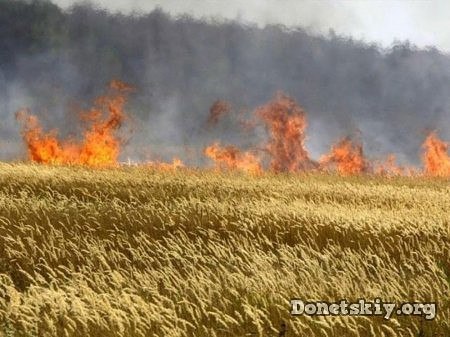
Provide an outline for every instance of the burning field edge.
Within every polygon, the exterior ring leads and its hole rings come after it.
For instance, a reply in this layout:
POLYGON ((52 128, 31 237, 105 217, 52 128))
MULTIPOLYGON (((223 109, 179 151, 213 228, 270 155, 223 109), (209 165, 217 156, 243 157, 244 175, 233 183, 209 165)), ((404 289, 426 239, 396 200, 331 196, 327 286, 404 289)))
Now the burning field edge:
POLYGON ((249 175, 242 172, 184 168, 132 167, 98 168, 10 163, 0 163, 0 335, 9 336, 245 336, 277 336, 281 322, 286 322, 287 336, 446 336, 450 334, 450 215, 449 180, 427 177, 385 177, 361 174, 344 177, 324 172, 249 175), (437 302, 438 316, 431 322, 415 316, 396 316, 389 320, 376 317, 289 317, 289 299, 296 298, 334 302, 343 298, 353 302, 359 298, 373 299, 378 297, 397 304, 409 301, 437 302))
MULTIPOLYGON (((422 144, 421 153, 422 168, 397 164, 395 154, 387 154, 385 158, 374 160, 366 156, 361 138, 348 136, 340 139, 331 146, 330 151, 317 159, 313 159, 306 147, 307 135, 307 116, 303 108, 292 98, 278 91, 272 99, 265 104, 254 109, 246 119, 241 113, 236 115, 228 102, 217 100, 210 108, 209 117, 206 121, 208 128, 214 127, 227 115, 236 123, 247 138, 252 138, 251 133, 257 129, 264 130, 265 138, 249 148, 242 149, 233 144, 223 145, 217 140, 203 148, 203 153, 214 165, 218 169, 237 170, 257 175, 269 171, 274 173, 323 172, 335 172, 342 175, 375 174, 385 176, 424 176, 450 177, 450 157, 448 153, 448 143, 440 139, 436 131, 430 131, 422 144)), ((15 116, 21 124, 21 132, 29 161, 46 164, 81 165, 93 167, 109 167, 118 165, 121 150, 125 142, 120 130, 129 117, 125 109, 128 96, 134 89, 131 85, 114 79, 109 85, 105 94, 97 98, 91 109, 78 113, 83 131, 78 137, 60 138, 57 130, 45 131, 36 115, 31 114, 28 109, 19 110, 15 116)), ((173 157, 171 163, 156 161, 139 162, 138 164, 170 168, 185 166, 181 158, 173 157)), ((197 164, 201 162, 201 158, 192 158, 197 164)))

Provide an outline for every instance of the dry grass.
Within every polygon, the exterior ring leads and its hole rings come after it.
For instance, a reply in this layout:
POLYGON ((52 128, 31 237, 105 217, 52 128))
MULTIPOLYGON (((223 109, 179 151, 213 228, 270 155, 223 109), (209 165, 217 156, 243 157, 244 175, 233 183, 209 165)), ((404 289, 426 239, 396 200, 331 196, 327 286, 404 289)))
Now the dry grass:
POLYGON ((288 336, 450 336, 450 184, 445 180, 359 177, 342 178, 331 175, 286 175, 254 177, 233 173, 222 174, 206 171, 184 170, 165 172, 141 168, 128 168, 96 171, 83 168, 49 167, 18 164, 0 164, 0 335, 9 336, 244 336, 276 336, 281 320, 288 324, 288 336), (388 321, 370 317, 289 317, 289 300, 292 296, 309 300, 372 299, 376 297, 400 303, 409 300, 438 302, 437 319, 428 323, 417 317, 396 317, 388 321))

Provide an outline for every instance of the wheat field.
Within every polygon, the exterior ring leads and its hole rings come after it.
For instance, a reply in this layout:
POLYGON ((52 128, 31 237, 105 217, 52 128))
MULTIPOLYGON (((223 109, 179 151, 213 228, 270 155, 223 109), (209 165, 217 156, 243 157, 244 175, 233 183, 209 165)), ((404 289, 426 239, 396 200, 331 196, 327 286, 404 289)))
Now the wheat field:
POLYGON ((281 321, 286 323, 288 336, 450 336, 450 183, 445 180, 422 178, 340 177, 330 174, 303 174, 251 176, 239 173, 188 169, 165 171, 142 167, 128 167, 97 170, 79 167, 61 167, 2 163, 0 167, 0 336, 278 336, 281 321), (388 320, 378 317, 328 317, 290 316, 289 300, 294 297, 310 300, 371 299, 377 297, 398 303, 409 301, 435 301, 438 306, 437 318, 431 322, 414 316, 396 316, 388 320))

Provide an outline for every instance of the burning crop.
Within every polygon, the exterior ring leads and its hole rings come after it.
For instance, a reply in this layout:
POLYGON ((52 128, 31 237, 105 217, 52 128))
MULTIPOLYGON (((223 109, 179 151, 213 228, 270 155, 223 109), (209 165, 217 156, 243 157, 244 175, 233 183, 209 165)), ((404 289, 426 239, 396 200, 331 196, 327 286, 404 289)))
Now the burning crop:
MULTIPOLYGON (((217 167, 229 169, 239 169, 246 168, 249 162, 257 166, 259 171, 269 170, 275 172, 327 171, 334 171, 342 175, 372 174, 388 176, 411 176, 421 174, 417 168, 397 165, 395 154, 389 154, 384 160, 374 161, 365 156, 362 142, 353 140, 349 137, 345 137, 333 144, 329 152, 321 156, 318 162, 311 158, 306 147, 306 137, 307 121, 306 114, 302 107, 292 98, 279 91, 272 100, 254 110, 252 120, 240 121, 245 131, 260 126, 264 126, 267 136, 266 141, 258 147, 247 150, 242 150, 235 146, 221 147, 217 142, 207 147, 204 152, 207 156, 215 162, 217 167), (264 167, 263 162, 269 162, 264 167)), ((428 176, 450 177, 450 158, 448 154, 448 144, 438 138, 437 133, 431 132, 423 144, 422 160, 424 167, 422 174, 428 176)), ((222 102, 219 106, 226 106, 230 111, 230 105, 222 102)), ((216 102, 212 111, 216 111, 219 107, 216 102)), ((219 119, 215 119, 216 124, 219 119)))
MULTIPOLYGON (((245 131, 260 126, 264 127, 268 135, 267 142, 260 147, 246 151, 233 146, 221 147, 217 142, 205 148, 204 152, 206 156, 213 160, 219 168, 244 170, 253 173, 262 171, 261 157, 265 156, 269 158, 269 169, 274 172, 291 172, 302 171, 314 168, 315 164, 309 157, 308 152, 305 147, 306 131, 307 124, 305 111, 292 99, 279 91, 271 101, 255 110, 253 114, 253 120, 248 121, 240 120, 240 123, 245 131), (259 152, 260 156, 254 155, 259 152)), ((217 101, 210 110, 212 111, 218 111, 217 101)), ((218 114, 210 114, 210 120, 218 114)), ((225 106, 229 107, 229 105, 223 103, 219 106, 225 106)))
POLYGON ((416 169, 411 167, 403 167, 398 165, 396 161, 396 156, 393 154, 391 154, 383 161, 374 164, 374 173, 378 175, 391 176, 411 176, 419 174, 416 169))
POLYGON ((258 108, 255 112, 256 116, 260 117, 264 124, 269 134, 269 138, 265 148, 270 157, 270 168, 276 172, 291 172, 310 169, 314 166, 305 147, 306 131, 307 124, 306 115, 302 108, 291 98, 279 92, 274 99, 267 104, 258 108))
POLYGON ((210 107, 210 111, 209 117, 207 122, 208 124, 213 126, 217 124, 222 116, 223 116, 231 111, 231 105, 227 102, 223 100, 218 100, 210 107))
POLYGON ((206 156, 213 160, 216 164, 217 168, 222 169, 236 169, 244 171, 255 174, 258 174, 262 172, 260 161, 257 156, 249 152, 244 152, 240 151, 237 147, 233 146, 227 146, 223 147, 218 143, 214 143, 206 148, 204 152, 206 156))
POLYGON ((173 158, 171 163, 169 163, 158 161, 154 161, 148 162, 147 161, 146 166, 157 169, 157 170, 166 171, 170 171, 185 167, 185 166, 182 160, 178 158, 173 158))
POLYGON ((22 135, 28 151, 29 158, 33 161, 45 164, 76 164, 96 167, 117 165, 121 142, 117 134, 125 119, 124 106, 126 102, 127 94, 132 88, 121 81, 112 81, 109 86, 109 92, 104 96, 99 97, 92 108, 88 111, 81 114, 85 128, 81 140, 68 139, 64 140, 59 139, 56 131, 45 132, 36 116, 32 115, 26 110, 17 112, 17 118, 22 124, 22 135))
POLYGON ((345 175, 352 174, 359 174, 367 171, 368 165, 363 153, 363 149, 362 144, 358 144, 351 141, 348 137, 341 140, 337 143, 333 145, 329 154, 322 156, 320 163, 324 168, 333 167, 341 174, 345 175))
POLYGON ((424 174, 432 176, 450 177, 450 158, 448 154, 448 144, 438 138, 436 132, 433 132, 428 135, 423 145, 424 151, 422 159, 424 164, 424 174))
MULTIPOLYGON (((263 142, 249 149, 242 149, 235 145, 222 146, 218 140, 203 148, 203 154, 212 161, 217 169, 239 170, 254 174, 259 174, 265 171, 275 172, 334 171, 342 175, 373 174, 391 176, 420 174, 418 169, 399 166, 393 154, 388 155, 385 160, 373 161, 364 156, 362 141, 355 141, 348 137, 343 138, 332 145, 330 151, 320 157, 317 161, 311 158, 306 146, 307 134, 307 116, 303 108, 292 98, 278 91, 273 99, 253 111, 251 119, 244 120, 240 114, 237 119, 244 132, 257 128, 265 130, 266 137, 263 142)), ((80 114, 84 129, 80 138, 59 139, 57 130, 44 131, 37 117, 24 110, 17 112, 17 119, 22 123, 22 136, 26 146, 29 159, 35 162, 45 164, 83 165, 93 167, 113 166, 118 164, 122 143, 118 133, 126 118, 124 109, 131 87, 125 83, 115 80, 110 83, 107 93, 95 100, 94 106, 89 110, 80 114)), ((422 174, 427 176, 450 177, 450 160, 447 143, 439 139, 436 132, 431 132, 424 142, 422 155, 423 169, 422 174)), ((233 116, 231 104, 222 100, 218 100, 211 106, 207 122, 209 126, 216 126, 225 114, 233 116)), ((148 161, 147 166, 167 170, 176 169, 185 166, 181 159, 175 157, 171 163, 148 161)))

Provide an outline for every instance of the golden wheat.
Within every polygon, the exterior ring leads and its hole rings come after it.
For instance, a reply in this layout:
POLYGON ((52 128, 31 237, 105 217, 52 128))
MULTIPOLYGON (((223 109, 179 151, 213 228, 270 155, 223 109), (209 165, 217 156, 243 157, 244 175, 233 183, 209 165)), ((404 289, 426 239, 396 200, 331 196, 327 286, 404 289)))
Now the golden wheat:
POLYGON ((265 175, 255 177, 232 172, 225 173, 183 169, 168 171, 139 167, 95 170, 78 167, 56 167, 20 164, 0 164, 0 336, 206 336, 276 336, 282 320, 288 324, 288 336, 450 336, 450 184, 444 180, 420 178, 387 178, 360 176, 344 178, 329 174, 265 175), (398 303, 409 301, 434 301, 438 303, 438 314, 434 322, 411 316, 399 316, 386 321, 379 317, 290 317, 289 301, 292 297, 330 301, 380 298, 398 303))

